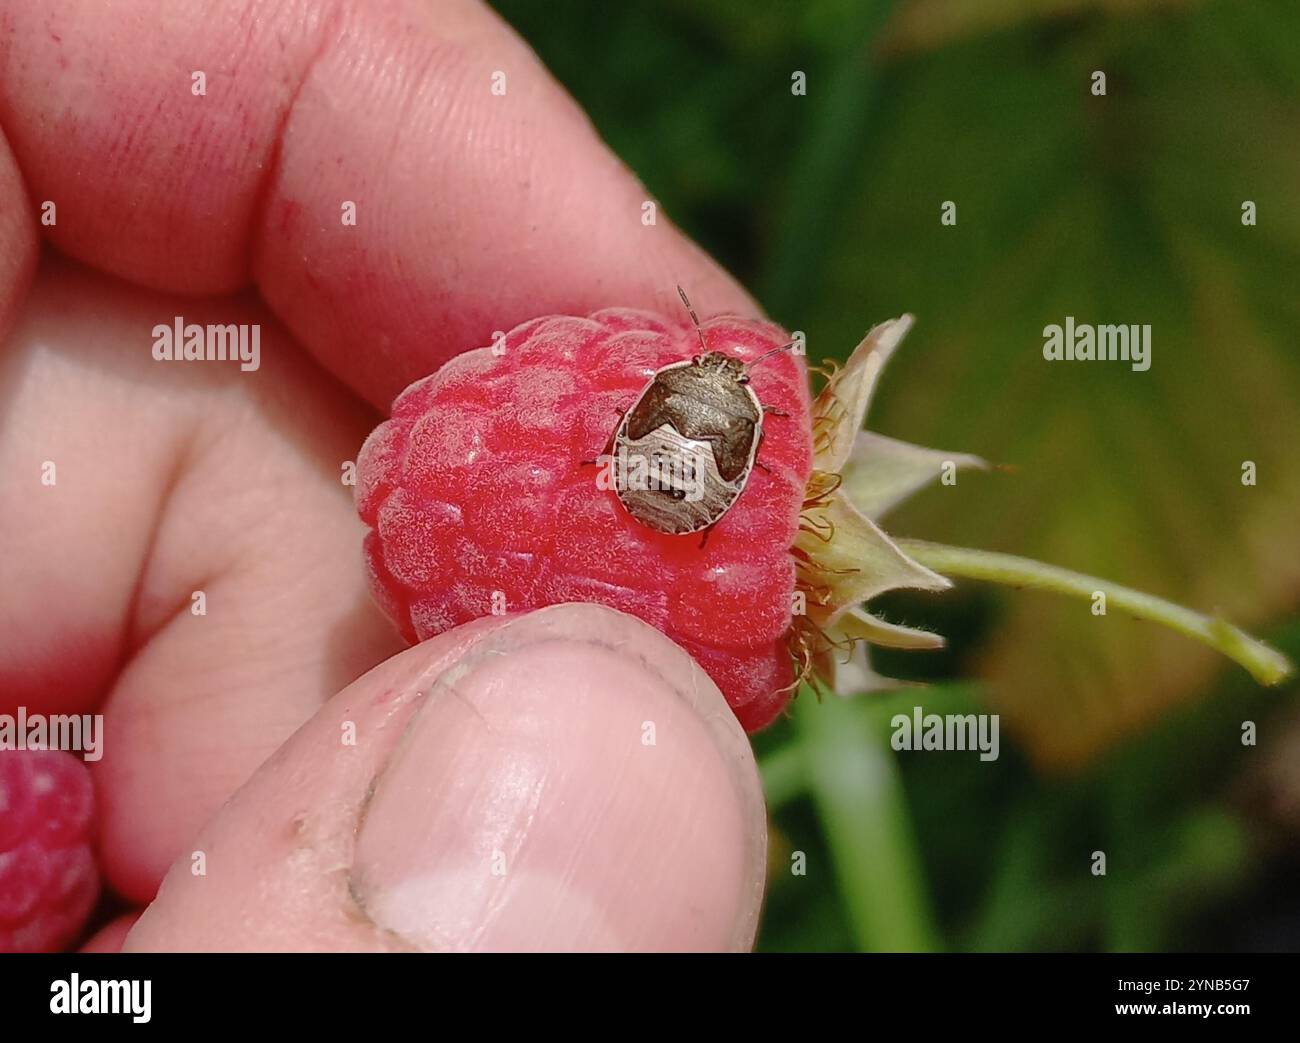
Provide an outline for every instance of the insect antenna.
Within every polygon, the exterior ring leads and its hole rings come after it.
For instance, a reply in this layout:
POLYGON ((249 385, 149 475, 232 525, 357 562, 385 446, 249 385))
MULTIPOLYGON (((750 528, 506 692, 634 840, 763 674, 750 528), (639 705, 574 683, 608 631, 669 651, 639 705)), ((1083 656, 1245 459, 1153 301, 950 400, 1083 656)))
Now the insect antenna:
POLYGON ((706 352, 708 351, 698 317, 691 304, 683 288, 677 284, 677 290, 682 301, 691 319, 697 334, 701 347, 702 351, 706 352))
POLYGON ((771 350, 746 364, 744 368, 747 372, 765 360, 775 355, 790 349, 798 344, 798 341, 792 341, 782 346, 771 350))

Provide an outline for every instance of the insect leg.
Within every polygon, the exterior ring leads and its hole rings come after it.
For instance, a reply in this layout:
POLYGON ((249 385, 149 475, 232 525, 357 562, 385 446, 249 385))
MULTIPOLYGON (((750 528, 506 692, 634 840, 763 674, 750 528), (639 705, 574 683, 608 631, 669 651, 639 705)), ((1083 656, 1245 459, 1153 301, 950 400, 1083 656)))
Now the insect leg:
MULTIPOLYGON (((617 426, 610 436, 603 451, 603 454, 606 458, 612 456, 619 429, 617 426)), ((580 466, 599 465, 600 459, 594 460, 586 460, 580 461, 580 466)), ((625 411, 619 411, 620 423, 625 411)))
POLYGON ((760 468, 765 472, 770 474, 771 470, 758 458, 765 436, 764 430, 760 427, 758 431, 757 440, 757 444, 754 457, 754 465, 760 468))

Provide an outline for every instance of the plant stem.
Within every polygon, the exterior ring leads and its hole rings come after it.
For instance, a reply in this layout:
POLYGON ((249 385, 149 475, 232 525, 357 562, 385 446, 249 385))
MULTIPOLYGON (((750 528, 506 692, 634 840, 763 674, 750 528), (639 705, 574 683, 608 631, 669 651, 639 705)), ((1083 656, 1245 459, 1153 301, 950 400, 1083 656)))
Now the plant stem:
POLYGON ((774 811, 801 796, 806 790, 808 781, 802 744, 796 741, 763 757, 759 764, 765 794, 769 809, 774 811))
POLYGON ((939 944, 903 786, 888 740, 851 701, 831 696, 818 705, 806 691, 796 702, 794 716, 799 729, 812 796, 826 836, 839 888, 849 914, 850 926, 861 951, 908 952, 933 951, 939 944))
POLYGON ((1283 654, 1222 619, 1204 615, 1151 595, 1066 569, 1007 554, 948 546, 915 539, 896 539, 896 543, 907 555, 941 574, 1038 589, 1090 599, 1098 592, 1104 592, 1107 604, 1141 619, 1157 622, 1213 648, 1240 664, 1262 685, 1276 685, 1291 675, 1294 666, 1283 654))

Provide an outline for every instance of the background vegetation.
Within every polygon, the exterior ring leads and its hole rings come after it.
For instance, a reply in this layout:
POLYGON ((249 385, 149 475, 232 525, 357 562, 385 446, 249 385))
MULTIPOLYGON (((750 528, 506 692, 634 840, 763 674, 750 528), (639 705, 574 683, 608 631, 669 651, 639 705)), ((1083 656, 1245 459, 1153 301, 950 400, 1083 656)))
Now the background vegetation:
MULTIPOLYGON (((871 323, 911 310, 920 321, 878 394, 873 430, 1014 465, 1014 472, 963 477, 956 488, 931 490, 887 520, 890 531, 1021 553, 1122 581, 1249 625, 1296 657, 1300 650, 1300 350, 1300 6, 1290 0, 1159 2, 1155 0, 662 0, 655 2, 497 0, 497 8, 532 44, 670 215, 733 270, 782 324, 807 331, 810 356, 845 356, 871 323), (1082 321, 1153 324, 1152 368, 1043 362, 1041 328, 1069 314, 1082 321), (1107 97, 1090 95, 1092 70, 1107 72, 1107 97), (957 202, 958 225, 940 226, 942 201, 957 202), (1241 485, 1242 461, 1256 461, 1258 486, 1241 485), (1241 225, 1242 201, 1256 202, 1258 225, 1241 225), (807 96, 790 93, 793 71, 807 73, 807 96)), ((776 827, 769 908, 760 945, 770 949, 1300 949, 1300 704, 1296 686, 1262 691, 1238 668, 1172 634, 1038 594, 965 586, 945 597, 888 597, 875 607, 891 618, 949 634, 947 652, 877 656, 877 668, 930 686, 843 702, 799 698, 792 717, 758 739, 776 827), (964 753, 896 754, 887 745, 889 715, 919 703, 932 712, 991 709, 1002 714, 1002 758, 990 765, 964 753), (1107 877, 1089 874, 1094 849, 1108 853, 1107 877), (1260 745, 1242 746, 1241 725, 1256 720, 1260 745), (807 876, 791 875, 791 852, 807 852, 807 876)))

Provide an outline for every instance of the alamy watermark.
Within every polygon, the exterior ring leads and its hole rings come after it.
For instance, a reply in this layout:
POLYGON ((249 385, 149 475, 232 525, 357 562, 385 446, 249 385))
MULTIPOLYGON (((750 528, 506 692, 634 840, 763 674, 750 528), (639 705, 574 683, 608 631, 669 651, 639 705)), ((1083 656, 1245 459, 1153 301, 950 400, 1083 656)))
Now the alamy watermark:
POLYGON ((151 333, 154 338, 152 353, 154 359, 160 361, 238 361, 243 372, 256 371, 260 365, 260 324, 208 324, 186 323, 182 316, 175 316, 171 325, 161 323, 153 327, 151 333))
POLYGON ((83 979, 75 972, 65 979, 56 979, 51 983, 49 1009, 53 1014, 103 1014, 130 1015, 133 1023, 142 1024, 151 1021, 151 979, 138 980, 126 979, 119 980, 83 979))
POLYGON ((705 494, 705 477, 710 459, 701 453, 674 452, 670 453, 636 451, 630 452, 624 444, 613 454, 607 453, 600 455, 596 461, 600 468, 597 477, 597 488, 606 491, 665 491, 684 501, 694 503, 701 501, 705 494))
POLYGON ((947 714, 925 713, 922 707, 915 705, 911 714, 897 713, 891 719, 891 747, 897 751, 909 750, 938 751, 979 751, 980 761, 992 761, 998 759, 1000 717, 996 714, 947 714))
POLYGON ((18 706, 16 714, 0 714, 0 751, 52 749, 81 753, 86 762, 98 761, 102 756, 103 714, 62 715, 28 714, 26 706, 18 706))
POLYGON ((1066 316, 1063 324, 1051 324, 1043 328, 1043 357, 1050 361, 1130 361, 1134 371, 1147 371, 1151 364, 1151 325, 1097 325, 1075 322, 1074 316, 1066 316))

